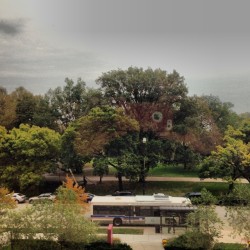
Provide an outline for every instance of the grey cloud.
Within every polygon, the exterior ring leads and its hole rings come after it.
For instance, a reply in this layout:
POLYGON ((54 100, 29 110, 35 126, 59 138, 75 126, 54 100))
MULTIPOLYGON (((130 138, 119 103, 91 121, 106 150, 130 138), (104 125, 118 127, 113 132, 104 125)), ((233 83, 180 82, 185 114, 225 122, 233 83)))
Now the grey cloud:
POLYGON ((0 33, 11 35, 15 35, 20 33, 22 30, 23 26, 23 22, 20 20, 11 20, 13 21, 7 20, 0 20, 0 33))

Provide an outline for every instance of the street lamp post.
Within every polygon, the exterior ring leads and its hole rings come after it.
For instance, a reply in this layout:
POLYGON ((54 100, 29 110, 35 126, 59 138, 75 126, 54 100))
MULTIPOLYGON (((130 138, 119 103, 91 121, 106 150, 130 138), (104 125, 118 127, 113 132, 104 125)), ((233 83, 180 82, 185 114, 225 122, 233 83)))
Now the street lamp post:
MULTIPOLYGON (((143 165, 143 170, 142 174, 143 176, 142 180, 143 190, 143 195, 145 195, 145 146, 144 146, 144 150, 143 165)), ((142 139, 143 144, 146 144, 147 142, 147 138, 145 137, 143 137, 143 141, 142 139)))

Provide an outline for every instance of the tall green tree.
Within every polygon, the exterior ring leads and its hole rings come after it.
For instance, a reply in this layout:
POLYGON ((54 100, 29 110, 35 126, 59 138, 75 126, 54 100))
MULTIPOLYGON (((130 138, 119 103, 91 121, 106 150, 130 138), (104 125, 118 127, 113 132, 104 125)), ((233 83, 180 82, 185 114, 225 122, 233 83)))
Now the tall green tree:
POLYGON ((23 87, 19 87, 13 92, 12 92, 11 96, 16 99, 16 105, 15 109, 16 113, 15 127, 17 127, 21 124, 23 123, 28 124, 33 124, 33 116, 36 108, 37 102, 36 98, 32 93, 28 91, 24 88, 23 87))
POLYGON ((8 129, 14 128, 13 127, 16 120, 16 102, 17 100, 13 96, 8 94, 6 89, 1 87, 0 88, 0 125, 5 127, 8 129))
POLYGON ((97 79, 97 82, 101 87, 105 97, 109 100, 110 104, 115 106, 122 107, 126 114, 138 121, 140 125, 140 131, 161 130, 165 130, 167 118, 171 116, 172 109, 178 108, 181 100, 187 96, 187 88, 184 82, 184 78, 175 71, 169 74, 165 71, 158 69, 154 70, 150 68, 145 70, 141 68, 134 67, 130 67, 126 70, 113 70, 102 74, 102 76, 97 79))
POLYGON ((56 166, 57 161, 60 149, 60 134, 48 128, 41 128, 37 126, 31 126, 22 124, 19 128, 14 128, 7 133, 7 130, 1 127, 0 131, 0 147, 1 151, 0 156, 0 176, 1 182, 6 184, 11 189, 23 190, 33 185, 38 184, 41 179, 43 174, 56 166))
POLYGON ((102 154, 104 146, 114 139, 126 134, 129 131, 134 131, 138 130, 138 123, 134 120, 125 115, 121 109, 115 109, 108 106, 104 106, 99 108, 95 108, 90 111, 89 114, 79 119, 79 125, 77 129, 77 133, 75 141, 75 147, 78 153, 84 156, 91 155, 93 156, 102 154))
POLYGON ((87 154, 82 155, 78 153, 75 147, 75 141, 77 134, 77 130, 80 125, 79 124, 77 120, 75 121, 70 123, 68 127, 67 127, 62 135, 61 139, 61 143, 60 158, 62 165, 63 169, 71 169, 73 172, 78 173, 82 173, 84 164, 90 161, 91 160, 91 156, 87 154))
MULTIPOLYGON (((109 157, 106 147, 113 141, 117 140, 132 131, 138 131, 139 129, 138 123, 134 120, 125 115, 122 109, 116 109, 109 106, 103 106, 101 107, 92 109, 89 114, 79 119, 77 122, 76 130, 72 132, 75 138, 74 145, 74 151, 82 157, 95 157, 95 162, 96 172, 100 173, 101 169, 99 168, 100 164, 106 162, 105 157, 109 157)), ((119 180, 121 181, 121 177, 122 176, 118 175, 119 180)))
MULTIPOLYGON (((173 131, 175 132, 171 137, 182 144, 181 149, 184 153, 186 148, 191 154, 198 153, 202 155, 206 155, 210 154, 211 150, 214 150, 216 145, 220 144, 222 140, 222 135, 212 116, 211 111, 206 100, 203 98, 196 96, 192 96, 194 97, 189 97, 183 100, 178 111, 174 115, 174 122, 173 131)), ((180 145, 177 145, 177 148, 180 148, 180 145)))
POLYGON ((50 104, 59 123, 64 128, 66 128, 70 122, 74 121, 76 118, 80 117, 83 112, 82 108, 83 96, 86 90, 86 86, 85 82, 80 79, 82 78, 78 78, 76 85, 72 79, 66 78, 65 81, 66 85, 62 88, 58 87, 54 90, 51 89, 46 93, 45 98, 50 104))
POLYGON ((243 236, 247 239, 249 239, 250 235, 250 226, 249 222, 250 212, 250 188, 249 184, 244 184, 240 185, 239 183, 234 189, 231 195, 237 199, 247 201, 247 204, 241 204, 243 205, 238 204, 238 206, 230 206, 226 208, 227 210, 227 215, 229 223, 229 224, 233 229, 234 236, 235 235, 239 235, 243 236))
POLYGON ((68 127, 69 124, 82 116, 86 115, 93 107, 100 106, 105 104, 105 100, 102 95, 101 91, 97 89, 87 88, 85 82, 80 78, 78 78, 76 84, 72 79, 66 78, 65 81, 66 85, 63 87, 58 87, 54 90, 50 89, 45 96, 45 101, 48 102, 53 112, 53 115, 57 118, 57 122, 61 127, 62 131, 63 130, 68 127))
POLYGON ((226 180, 230 183, 230 190, 232 190, 234 182, 239 178, 246 178, 250 183, 250 149, 249 144, 245 144, 242 138, 244 138, 244 134, 239 130, 229 126, 227 131, 225 133, 224 140, 224 144, 220 146, 217 146, 216 150, 212 151, 211 156, 207 157, 202 164, 201 172, 200 173, 200 177, 205 178, 222 178, 226 180))
POLYGON ((214 121, 222 133, 223 133, 227 130, 227 126, 231 126, 236 127, 239 125, 240 120, 238 115, 231 109, 235 106, 232 103, 228 102, 222 102, 219 98, 219 97, 211 95, 207 96, 207 95, 200 97, 205 100, 208 105, 210 111, 214 121))

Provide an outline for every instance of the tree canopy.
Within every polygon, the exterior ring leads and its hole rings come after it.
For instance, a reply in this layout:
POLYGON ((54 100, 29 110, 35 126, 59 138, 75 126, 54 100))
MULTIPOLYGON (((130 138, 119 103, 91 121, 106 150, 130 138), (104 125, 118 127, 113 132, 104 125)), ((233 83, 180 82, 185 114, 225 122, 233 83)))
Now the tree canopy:
POLYGON ((78 153, 84 156, 89 155, 101 155, 105 145, 116 138, 126 134, 130 131, 138 131, 138 125, 136 121, 132 119, 125 115, 122 109, 115 109, 111 107, 107 106, 93 108, 89 113, 89 114, 79 119, 78 123, 77 132, 75 143, 75 146, 78 153))
POLYGON ((211 152, 211 156, 205 159, 202 165, 201 174, 200 172, 200 177, 205 178, 223 178, 227 180, 232 184, 236 180, 239 178, 246 178, 250 183, 250 149, 249 144, 245 144, 242 139, 244 135, 241 131, 230 126, 229 127, 225 134, 223 141, 224 141, 223 145, 217 146, 216 150, 211 152))
POLYGON ((38 184, 41 179, 41 175, 55 166, 60 152, 60 135, 56 132, 47 128, 41 128, 37 126, 32 126, 21 124, 19 128, 14 128, 8 132, 4 127, 0 127, 0 147, 1 151, 0 158, 0 178, 2 182, 7 184, 9 188, 18 190, 26 188, 34 184, 38 184))
POLYGON ((141 68, 134 67, 130 67, 126 70, 113 70, 103 74, 102 76, 97 79, 97 83, 100 84, 105 97, 109 100, 110 104, 122 107, 126 114, 138 121, 140 125, 140 129, 145 131, 155 129, 162 130, 162 126, 166 126, 167 119, 171 119, 171 109, 178 107, 181 100, 187 96, 187 88, 184 82, 184 77, 180 76, 178 72, 174 71, 169 74, 167 72, 160 69, 153 70, 149 68, 145 70, 141 68))

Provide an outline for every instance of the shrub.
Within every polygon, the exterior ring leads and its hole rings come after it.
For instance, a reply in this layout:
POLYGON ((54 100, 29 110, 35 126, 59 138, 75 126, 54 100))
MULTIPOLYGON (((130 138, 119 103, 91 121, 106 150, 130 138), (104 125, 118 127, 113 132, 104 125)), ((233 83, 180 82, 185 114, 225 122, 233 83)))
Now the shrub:
POLYGON ((112 245, 109 244, 105 241, 101 240, 87 244, 82 242, 67 242, 69 241, 59 242, 61 243, 53 241, 41 240, 13 240, 11 246, 5 248, 6 250, 8 249, 21 250, 35 250, 33 249, 40 250, 94 250, 92 249, 99 250, 132 250, 132 249, 129 245, 120 243, 115 243, 112 245))
POLYGON ((169 242, 170 243, 166 245, 165 249, 169 250, 171 249, 180 250, 178 249, 189 250, 201 250, 212 249, 213 240, 209 234, 206 234, 198 232, 186 232, 185 234, 181 235, 178 237, 169 242))
POLYGON ((245 245, 244 244, 234 243, 216 243, 213 249, 214 250, 233 250, 238 249, 236 250, 241 250, 245 249, 245 245))
POLYGON ((56 242, 55 241, 39 240, 12 240, 11 245, 11 249, 18 250, 35 250, 33 249, 40 250, 59 250, 61 249, 60 245, 56 242))
POLYGON ((121 244, 121 243, 111 245, 106 242, 94 242, 90 244, 85 247, 85 250, 94 250, 92 249, 99 250, 132 250, 132 249, 129 245, 125 244, 121 244))

